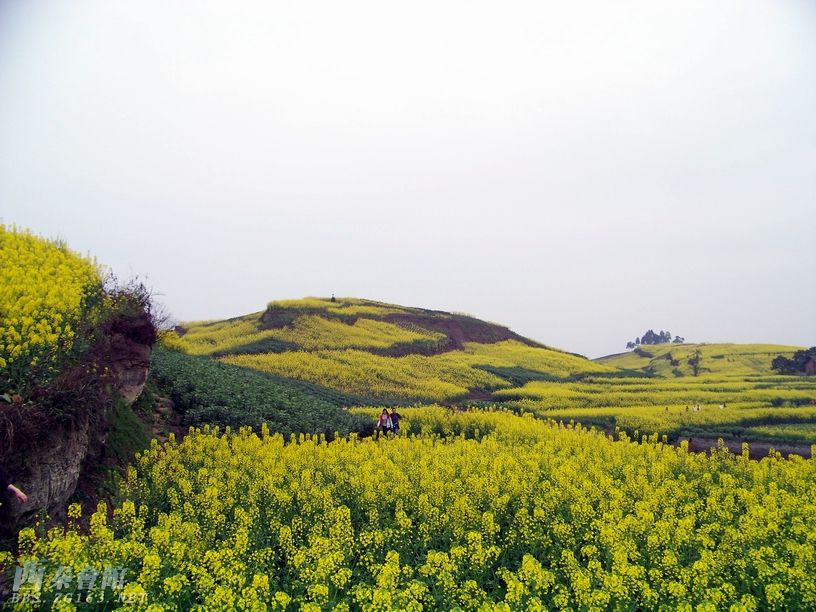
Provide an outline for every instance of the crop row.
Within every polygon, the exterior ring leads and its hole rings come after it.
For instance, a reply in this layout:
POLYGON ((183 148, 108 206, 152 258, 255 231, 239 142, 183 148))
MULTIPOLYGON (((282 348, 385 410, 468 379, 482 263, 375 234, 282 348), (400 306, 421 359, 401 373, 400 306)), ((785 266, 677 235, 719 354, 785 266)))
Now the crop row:
MULTIPOLYGON (((42 533, 30 528, 20 532, 18 564, 35 560, 44 570, 42 601, 53 599, 52 578, 65 568, 119 566, 128 570, 123 594, 159 608, 347 610, 351 609, 586 610, 648 609, 699 610, 815 609, 816 597, 816 462, 772 456, 757 462, 725 452, 694 454, 654 441, 643 444, 502 413, 455 414, 438 408, 406 411, 405 426, 419 435, 326 441, 321 437, 301 436, 288 443, 279 435, 202 431, 153 447, 140 456, 119 493, 126 498, 112 513, 101 503, 87 530, 77 522, 42 533), (438 436, 439 428, 464 435, 438 436)), ((80 511, 76 505, 68 513, 76 519, 80 511)))

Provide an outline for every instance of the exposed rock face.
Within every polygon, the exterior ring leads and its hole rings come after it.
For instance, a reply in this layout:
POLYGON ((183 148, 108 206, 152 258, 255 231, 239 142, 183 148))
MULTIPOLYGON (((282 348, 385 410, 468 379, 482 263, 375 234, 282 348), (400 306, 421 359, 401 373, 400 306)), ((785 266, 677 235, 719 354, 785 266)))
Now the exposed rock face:
POLYGON ((141 393, 147 379, 151 349, 150 345, 132 340, 122 334, 114 333, 105 346, 103 362, 108 369, 107 375, 102 409, 79 409, 72 420, 53 424, 47 431, 36 432, 37 436, 31 436, 31 430, 36 431, 37 424, 27 428, 19 419, 25 419, 25 407, 18 412, 16 425, 13 419, 5 420, 8 431, 1 432, 11 439, 11 450, 4 459, 4 466, 14 484, 28 494, 28 501, 22 504, 15 499, 4 499, 0 514, 0 528, 10 530, 34 517, 43 509, 52 517, 61 516, 69 499, 73 495, 89 457, 98 457, 100 444, 104 441, 115 401, 120 397, 129 404, 133 403, 141 393), (23 429, 28 429, 27 436, 16 435, 23 429))
POLYGON ((151 351, 150 346, 128 342, 127 349, 114 359, 111 370, 115 383, 116 390, 126 403, 131 404, 139 397, 145 385, 148 375, 151 351))
POLYGON ((3 523, 10 527, 36 515, 41 509, 45 509, 51 516, 57 516, 62 512, 67 501, 75 491, 89 446, 89 420, 87 416, 73 428, 67 428, 53 433, 44 444, 21 450, 8 458, 6 468, 16 485, 28 494, 28 501, 22 505, 15 499, 4 500, 3 523))

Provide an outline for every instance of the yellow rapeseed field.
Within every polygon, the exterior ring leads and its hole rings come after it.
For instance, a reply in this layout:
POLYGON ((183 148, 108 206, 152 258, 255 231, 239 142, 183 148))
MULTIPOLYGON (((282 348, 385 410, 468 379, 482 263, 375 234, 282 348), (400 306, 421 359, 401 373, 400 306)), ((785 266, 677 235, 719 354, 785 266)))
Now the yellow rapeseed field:
POLYGON ((43 239, 28 232, 0 224, 0 370, 8 368, 22 372, 35 365, 45 365, 56 360, 60 354, 70 348, 75 332, 74 324, 88 289, 100 285, 100 273, 95 262, 82 258, 57 242, 43 239))
POLYGON ((463 349, 429 356, 413 354, 400 357, 388 357, 357 350, 294 351, 251 355, 229 355, 220 359, 224 362, 271 373, 281 376, 306 380, 342 391, 378 397, 419 398, 429 401, 443 401, 465 396, 471 388, 499 388, 511 386, 508 381, 484 369, 484 367, 505 368, 525 367, 538 369, 562 376, 578 373, 610 372, 614 369, 569 354, 549 349, 531 347, 516 341, 508 340, 491 344, 465 343, 463 349))
MULTIPOLYGON (((708 457, 651 440, 640 444, 590 431, 500 412, 456 412, 431 407, 404 411, 403 435, 327 442, 320 436, 288 440, 265 432, 193 431, 181 442, 155 443, 138 458, 122 486, 123 501, 111 512, 101 503, 85 531, 79 524, 79 506, 70 507, 70 525, 44 531, 33 528, 20 531, 18 564, 35 560, 45 568, 41 601, 52 600, 55 572, 110 565, 127 569, 123 593, 141 609, 306 610, 520 610, 800 610, 816 608, 816 461, 774 456, 757 461, 719 451, 708 457)), ((63 601, 60 609, 75 609, 63 601)))
MULTIPOLYGON (((707 374, 699 377, 663 378, 607 378, 590 376, 571 382, 532 381, 520 387, 497 390, 492 397, 509 407, 545 418, 568 421, 573 420, 600 426, 617 426, 630 432, 637 430, 646 433, 676 434, 683 432, 718 429, 725 435, 739 435, 742 428, 765 424, 784 423, 816 422, 816 382, 801 377, 783 376, 731 376, 707 374)), ((792 439, 816 440, 816 436, 806 437, 808 431, 804 430, 792 439)), ((787 430, 778 430, 778 438, 787 430)), ((757 435, 766 430, 752 430, 757 435)))

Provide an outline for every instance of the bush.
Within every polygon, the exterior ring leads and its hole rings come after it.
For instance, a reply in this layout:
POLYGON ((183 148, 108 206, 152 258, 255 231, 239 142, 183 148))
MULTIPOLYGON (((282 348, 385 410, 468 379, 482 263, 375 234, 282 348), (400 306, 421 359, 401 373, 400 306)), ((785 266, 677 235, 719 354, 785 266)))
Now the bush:
POLYGON ((781 355, 775 357, 771 364, 772 368, 781 374, 794 375, 803 373, 806 369, 806 364, 812 359, 816 359, 816 347, 812 347, 806 350, 796 351, 791 359, 781 355))

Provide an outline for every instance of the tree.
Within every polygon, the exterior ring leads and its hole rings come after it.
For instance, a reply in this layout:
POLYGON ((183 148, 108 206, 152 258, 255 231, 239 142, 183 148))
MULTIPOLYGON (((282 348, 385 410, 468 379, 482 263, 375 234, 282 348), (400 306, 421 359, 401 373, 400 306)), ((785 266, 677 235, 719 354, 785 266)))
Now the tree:
POLYGON ((647 345, 656 343, 654 340, 656 336, 653 330, 649 329, 642 335, 641 340, 641 344, 647 345))
POLYGON ((796 372, 795 364, 793 360, 783 356, 779 355, 772 360, 771 365, 772 369, 781 374, 795 374, 796 372))
POLYGON ((694 376, 698 376, 701 368, 702 356, 701 352, 698 348, 687 361, 692 370, 694 376))
MULTIPOLYGON (((673 341, 671 332, 667 330, 662 330, 657 334, 653 329, 649 329, 641 336, 634 339, 636 340, 627 342, 626 347, 628 349, 633 349, 643 345, 653 345, 670 343, 673 341)), ((674 342, 679 343, 684 342, 684 339, 678 336, 674 336, 674 342)))
POLYGON ((676 336, 675 336, 673 341, 672 342, 677 344, 681 344, 685 342, 685 338, 681 337, 678 335, 676 336))
POLYGON ((808 361, 812 358, 816 359, 816 346, 805 350, 796 351, 791 358, 780 355, 773 359, 771 363, 772 368, 781 374, 796 375, 804 372, 808 361))

